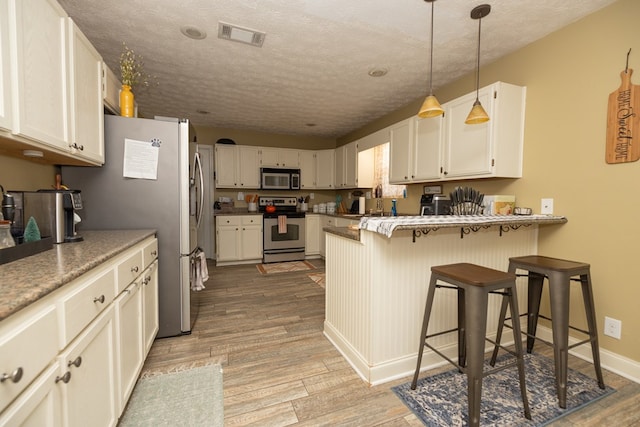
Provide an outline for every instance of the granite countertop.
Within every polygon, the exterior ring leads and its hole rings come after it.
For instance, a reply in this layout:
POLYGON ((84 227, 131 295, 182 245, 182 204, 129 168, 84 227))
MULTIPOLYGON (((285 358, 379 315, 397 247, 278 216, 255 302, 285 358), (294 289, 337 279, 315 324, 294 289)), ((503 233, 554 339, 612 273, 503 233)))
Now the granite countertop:
POLYGON ((525 225, 536 224, 561 224, 567 222, 567 218, 563 216, 556 216, 533 214, 535 215, 492 215, 488 216, 476 215, 451 215, 388 217, 362 217, 360 224, 360 229, 378 233, 386 236, 390 238, 395 230, 436 230, 440 228, 462 227, 475 228, 497 226, 517 227, 525 225))
POLYGON ((106 231, 82 231, 84 240, 80 242, 57 244, 51 249, 32 256, 8 263, 0 266, 0 321, 82 275, 136 244, 149 237, 155 235, 156 230, 110 230, 106 231))

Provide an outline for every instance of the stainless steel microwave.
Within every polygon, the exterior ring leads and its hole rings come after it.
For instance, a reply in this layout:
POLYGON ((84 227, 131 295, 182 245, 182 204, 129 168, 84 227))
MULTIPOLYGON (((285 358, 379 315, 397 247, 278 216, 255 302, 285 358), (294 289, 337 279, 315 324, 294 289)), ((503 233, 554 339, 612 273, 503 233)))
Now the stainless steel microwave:
POLYGON ((268 190, 300 190, 300 169, 263 168, 261 168, 261 189, 268 190))

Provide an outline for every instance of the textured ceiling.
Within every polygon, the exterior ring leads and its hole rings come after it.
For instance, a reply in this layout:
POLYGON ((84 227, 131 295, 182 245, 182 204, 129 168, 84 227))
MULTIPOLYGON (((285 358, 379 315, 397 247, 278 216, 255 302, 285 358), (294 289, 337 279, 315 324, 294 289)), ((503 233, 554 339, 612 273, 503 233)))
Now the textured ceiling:
MULTIPOLYGON (((119 58, 123 42, 143 58, 146 72, 157 77, 159 86, 135 95, 144 116, 160 115, 189 118, 196 125, 252 130, 270 133, 338 138, 426 95, 428 81, 429 29, 431 3, 419 0, 179 0, 58 0, 95 46, 111 69, 119 75, 119 58), (261 48, 217 38, 219 21, 267 33, 261 48), (181 26, 193 26, 207 33, 203 40, 188 39, 180 31, 181 26), (389 72, 383 77, 368 77, 371 68, 385 68, 389 72)), ((492 12, 482 20, 482 64, 487 64, 609 4, 615 0, 492 0, 492 12)), ((478 24, 469 17, 471 9, 484 2, 480 0, 441 0, 435 2, 433 90, 475 70, 478 24)))

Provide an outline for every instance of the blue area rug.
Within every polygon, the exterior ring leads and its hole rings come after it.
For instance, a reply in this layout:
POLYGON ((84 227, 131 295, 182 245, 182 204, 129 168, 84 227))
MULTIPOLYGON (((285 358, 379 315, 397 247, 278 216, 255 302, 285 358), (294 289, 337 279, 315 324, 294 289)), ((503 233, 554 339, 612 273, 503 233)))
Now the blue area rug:
MULTIPOLYGON (((527 394, 531 410, 532 420, 525 419, 516 366, 509 368, 483 378, 480 422, 481 426, 543 426, 602 398, 614 392, 613 388, 600 389, 595 379, 575 371, 569 369, 567 387, 567 409, 558 407, 556 393, 553 360, 537 354, 524 355, 527 394)), ((466 374, 459 373, 457 368, 437 375, 419 378, 415 391, 410 389, 411 382, 391 388, 396 394, 426 426, 468 426, 467 379, 466 374)), ((498 358, 496 366, 514 359, 512 355, 504 354, 498 358)), ((485 361, 485 370, 491 368, 485 361)))

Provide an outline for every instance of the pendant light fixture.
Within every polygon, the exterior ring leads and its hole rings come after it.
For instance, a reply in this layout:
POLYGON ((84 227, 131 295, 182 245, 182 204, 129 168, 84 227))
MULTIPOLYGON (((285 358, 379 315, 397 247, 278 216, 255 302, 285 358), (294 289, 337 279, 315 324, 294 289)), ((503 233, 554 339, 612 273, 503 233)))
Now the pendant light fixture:
POLYGON ((433 94, 432 87, 433 61, 433 44, 434 2, 437 0, 423 0, 426 2, 431 3, 431 15, 430 54, 429 84, 429 93, 422 105, 419 111, 418 116, 422 118, 430 118, 442 115, 444 111, 437 99, 433 94))
POLYGON ((476 79, 476 99, 470 112, 465 122, 467 124, 480 124, 489 121, 489 117, 479 101, 479 84, 480 62, 480 50, 481 28, 481 20, 489 14, 491 10, 491 6, 487 4, 483 4, 476 7, 472 10, 470 15, 473 20, 478 20, 478 37, 477 56, 476 79))

